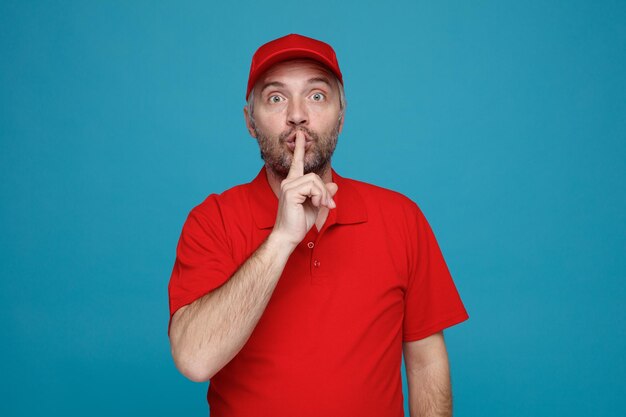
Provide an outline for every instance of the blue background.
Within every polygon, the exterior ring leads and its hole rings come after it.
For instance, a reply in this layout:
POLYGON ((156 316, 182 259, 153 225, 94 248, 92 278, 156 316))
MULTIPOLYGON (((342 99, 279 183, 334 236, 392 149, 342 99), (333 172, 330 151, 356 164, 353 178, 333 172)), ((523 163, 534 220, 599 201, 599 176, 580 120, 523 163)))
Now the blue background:
POLYGON ((242 110, 251 55, 260 44, 293 31, 332 43, 344 73, 348 109, 334 164, 339 173, 403 192, 420 205, 434 229, 471 320, 445 331, 451 364, 456 416, 625 416, 626 290, 626 1, 538 1, 378 2, 237 2, 233 5, 204 2, 2 2, 0 9, 1 168, 0 301, 3 321, 0 412, 3 416, 76 415, 207 415, 206 385, 190 382, 177 372, 169 354, 167 286, 180 230, 189 210, 210 194, 250 180, 261 166, 257 145, 246 133, 242 110))

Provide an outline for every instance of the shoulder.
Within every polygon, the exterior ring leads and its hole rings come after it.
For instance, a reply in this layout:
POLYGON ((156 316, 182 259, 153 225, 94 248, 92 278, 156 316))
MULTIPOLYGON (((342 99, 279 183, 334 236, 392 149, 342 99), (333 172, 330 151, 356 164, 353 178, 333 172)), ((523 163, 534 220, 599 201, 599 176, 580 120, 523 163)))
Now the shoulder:
POLYGON ((248 195, 251 184, 247 183, 234 186, 220 193, 213 193, 208 195, 202 202, 191 209, 190 216, 198 216, 206 218, 212 218, 221 217, 231 212, 246 211, 248 204, 248 195))
POLYGON ((419 209, 416 203, 411 199, 405 195, 397 191, 362 181, 349 178, 342 177, 340 182, 344 185, 349 187, 360 196, 368 207, 377 207, 394 212, 398 212, 409 213, 419 209))
POLYGON ((371 225, 378 225, 389 232, 408 239, 415 234, 422 224, 428 222, 417 203, 403 193, 363 181, 342 177, 339 181, 343 186, 352 190, 348 193, 357 196, 351 198, 351 203, 363 206, 367 214, 367 218, 371 225))

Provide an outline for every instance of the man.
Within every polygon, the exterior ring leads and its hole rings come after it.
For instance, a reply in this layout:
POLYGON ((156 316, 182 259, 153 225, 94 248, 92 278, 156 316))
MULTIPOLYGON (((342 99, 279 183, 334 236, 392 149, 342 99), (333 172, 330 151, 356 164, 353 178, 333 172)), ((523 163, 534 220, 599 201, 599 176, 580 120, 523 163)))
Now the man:
POLYGON ((404 350, 409 387, 410 416, 450 416, 452 408, 448 359, 442 331, 468 317, 428 223, 415 203, 398 193, 339 176, 331 167, 331 158, 344 122, 345 103, 342 75, 333 49, 323 42, 293 34, 262 45, 254 55, 249 76, 244 115, 249 133, 257 139, 265 165, 253 181, 230 189, 219 195, 213 194, 191 211, 183 227, 169 287, 171 317, 169 332, 173 358, 178 369, 192 381, 211 381, 207 396, 212 417, 249 416, 342 416, 403 416, 403 401, 400 366, 404 350))

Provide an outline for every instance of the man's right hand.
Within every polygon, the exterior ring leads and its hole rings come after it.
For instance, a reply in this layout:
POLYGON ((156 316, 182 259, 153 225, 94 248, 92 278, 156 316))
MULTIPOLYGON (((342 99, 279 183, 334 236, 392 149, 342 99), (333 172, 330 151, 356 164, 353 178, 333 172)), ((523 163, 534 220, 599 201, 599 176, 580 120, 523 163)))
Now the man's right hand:
POLYGON ((325 184, 317 174, 311 173, 304 175, 305 137, 301 130, 296 131, 294 155, 288 176, 281 183, 277 216, 272 234, 294 247, 297 246, 315 223, 319 212, 322 207, 332 209, 337 206, 332 198, 337 191, 338 185, 332 182, 325 184))

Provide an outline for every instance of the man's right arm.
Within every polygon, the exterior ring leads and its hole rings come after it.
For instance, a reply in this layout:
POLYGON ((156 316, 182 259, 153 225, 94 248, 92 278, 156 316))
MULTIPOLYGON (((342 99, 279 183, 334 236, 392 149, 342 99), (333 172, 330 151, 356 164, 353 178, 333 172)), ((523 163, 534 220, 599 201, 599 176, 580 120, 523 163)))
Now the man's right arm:
POLYGON ((337 192, 337 185, 333 183, 324 184, 319 176, 311 173, 304 176, 305 137, 299 130, 296 134, 296 144, 290 172, 281 185, 276 222, 270 235, 241 266, 225 284, 177 311, 172 318, 170 330, 170 341, 173 358, 178 369, 188 378, 197 382, 207 381, 227 364, 244 346, 258 322, 268 303, 290 255, 313 225, 322 206, 332 209, 336 207, 332 196, 337 192))
POLYGON ((292 245, 285 244, 276 234, 271 234, 225 284, 190 304, 179 309, 173 316, 170 333, 171 350, 176 365, 180 372, 192 381, 200 382, 207 381, 224 366, 243 348, 265 309, 293 249, 292 245))

